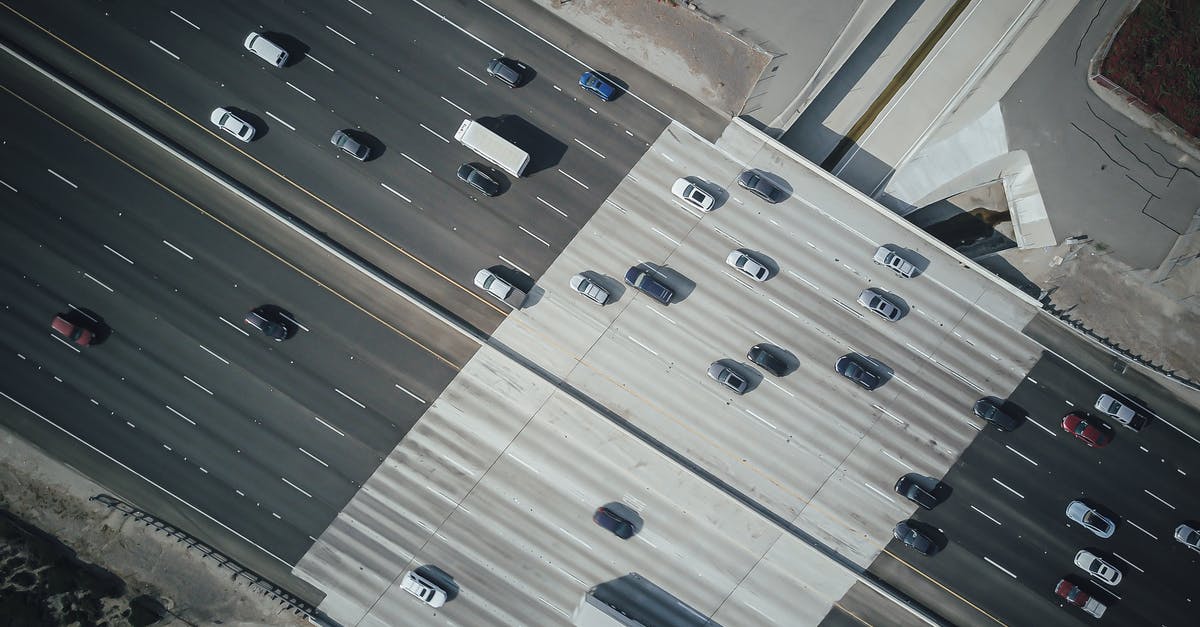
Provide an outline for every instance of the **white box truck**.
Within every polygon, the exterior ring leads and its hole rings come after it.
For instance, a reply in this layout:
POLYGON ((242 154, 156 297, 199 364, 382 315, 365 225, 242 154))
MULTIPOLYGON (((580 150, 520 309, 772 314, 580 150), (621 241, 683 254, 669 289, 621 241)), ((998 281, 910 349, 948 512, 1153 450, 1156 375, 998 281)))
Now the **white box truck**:
POLYGON ((521 176, 529 162, 529 154, 517 147, 472 119, 466 119, 455 134, 455 139, 481 156, 510 174, 517 177, 521 176))

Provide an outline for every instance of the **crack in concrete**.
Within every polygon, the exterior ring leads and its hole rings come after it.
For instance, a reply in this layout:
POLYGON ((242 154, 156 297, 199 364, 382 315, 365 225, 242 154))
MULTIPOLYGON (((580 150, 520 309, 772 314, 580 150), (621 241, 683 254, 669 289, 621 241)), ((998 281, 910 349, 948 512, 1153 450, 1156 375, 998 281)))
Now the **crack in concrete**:
POLYGON ((1164 175, 1158 173, 1148 162, 1144 160, 1138 155, 1128 146, 1123 142, 1121 137, 1114 135, 1114 137, 1118 143, 1130 153, 1137 161, 1143 165, 1157 177, 1170 181, 1172 177, 1164 175))
POLYGON ((1098 148, 1108 157, 1110 161, 1128 171, 1131 168, 1129 168, 1117 160, 1105 150, 1103 146, 1093 137, 1072 121, 1071 126, 1074 128, 1086 137, 1095 143, 1098 148))
POLYGON ((1125 132, 1109 123, 1093 109, 1091 101, 1088 99, 1085 103, 1089 110, 1096 119, 1106 125, 1116 133, 1118 133, 1122 136, 1126 136, 1125 132))
POLYGON ((1084 32, 1081 36, 1076 47, 1073 65, 1078 66, 1079 57, 1079 53, 1084 41, 1090 32, 1091 28, 1103 10, 1108 0, 1103 1, 1105 2, 1101 2, 1096 12, 1093 16, 1084 32))

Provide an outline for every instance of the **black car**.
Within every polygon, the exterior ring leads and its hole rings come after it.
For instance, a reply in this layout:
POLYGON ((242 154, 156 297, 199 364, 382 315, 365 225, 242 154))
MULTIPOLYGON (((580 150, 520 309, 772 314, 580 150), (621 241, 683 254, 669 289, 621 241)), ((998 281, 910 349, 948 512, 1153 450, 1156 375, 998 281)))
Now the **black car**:
POLYGON ((914 527, 911 520, 899 522, 894 529, 893 536, 907 546, 915 550, 923 555, 930 556, 938 552, 939 549, 932 539, 914 527))
POLYGON ((770 349, 768 344, 758 344, 750 348, 747 354, 747 359, 777 377, 781 377, 787 374, 789 366, 787 362, 770 349))
POLYGON ((286 319, 276 310, 263 306, 246 313, 244 320, 268 337, 278 341, 286 340, 290 335, 286 319))
POLYGON ((608 530, 621 539, 629 539, 634 533, 634 527, 632 523, 609 508, 605 506, 601 506, 594 512, 593 521, 603 528, 608 530))
POLYGON ((835 370, 840 374, 868 390, 874 390, 882 384, 882 378, 869 369, 869 365, 855 354, 847 354, 838 359, 835 365, 835 370))
POLYGON ((500 183, 487 174, 485 170, 474 164, 466 163, 461 165, 457 172, 457 177, 487 196, 492 197, 497 196, 501 191, 500 183))
POLYGON ((914 480, 913 475, 909 474, 901 477, 894 486, 895 492, 903 496, 914 503, 927 510, 932 510, 939 502, 935 496, 914 480))
POLYGON ((769 203, 777 203, 782 201, 786 195, 784 191, 769 179, 764 176, 759 172, 754 170, 746 170, 738 177, 737 182, 741 187, 753 193, 769 203))
POLYGON ((1019 425, 1019 419, 1007 413, 1003 409, 1004 400, 994 397, 989 397, 980 398, 975 404, 973 410, 976 416, 995 425, 1001 431, 1012 431, 1019 425))
POLYGON ((646 271, 635 266, 630 268, 627 272, 624 278, 625 283, 646 294, 665 305, 669 305, 673 297, 673 291, 655 279, 646 271))

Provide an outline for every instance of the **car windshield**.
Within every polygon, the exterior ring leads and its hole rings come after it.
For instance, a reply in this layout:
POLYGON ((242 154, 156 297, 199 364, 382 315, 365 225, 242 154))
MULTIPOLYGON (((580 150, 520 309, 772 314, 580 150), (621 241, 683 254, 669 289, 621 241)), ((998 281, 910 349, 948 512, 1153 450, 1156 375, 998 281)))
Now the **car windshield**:
POLYGON ((1101 529, 1108 529, 1108 524, 1107 520, 1101 517, 1096 513, 1092 511, 1088 511, 1083 518, 1084 522, 1101 529))

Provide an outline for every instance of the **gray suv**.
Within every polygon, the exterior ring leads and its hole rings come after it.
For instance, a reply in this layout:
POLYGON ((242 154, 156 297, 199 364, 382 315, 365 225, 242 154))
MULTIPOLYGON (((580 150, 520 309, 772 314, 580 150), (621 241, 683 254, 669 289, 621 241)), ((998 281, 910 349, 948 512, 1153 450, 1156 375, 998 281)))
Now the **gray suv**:
POLYGON ((491 59, 486 68, 487 73, 512 88, 520 86, 523 80, 524 74, 528 67, 524 64, 512 59, 504 58, 491 59))
POLYGON ((336 130, 331 138, 331 143, 343 151, 360 161, 365 161, 370 155, 370 151, 369 147, 359 142, 352 137, 344 130, 336 130))
POLYGON ((647 272, 635 266, 630 268, 624 277, 625 283, 646 294, 665 305, 669 305, 673 297, 673 291, 655 279, 647 272))

